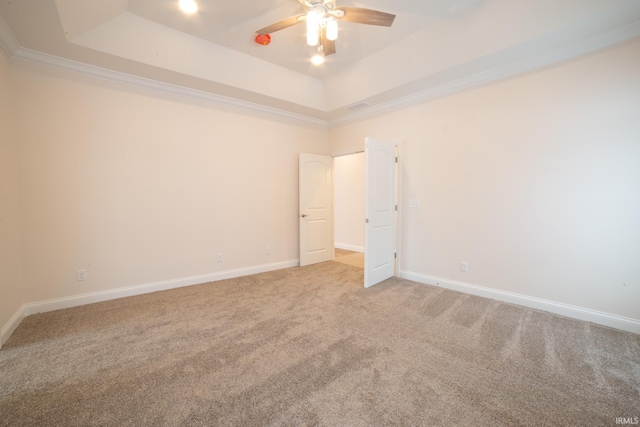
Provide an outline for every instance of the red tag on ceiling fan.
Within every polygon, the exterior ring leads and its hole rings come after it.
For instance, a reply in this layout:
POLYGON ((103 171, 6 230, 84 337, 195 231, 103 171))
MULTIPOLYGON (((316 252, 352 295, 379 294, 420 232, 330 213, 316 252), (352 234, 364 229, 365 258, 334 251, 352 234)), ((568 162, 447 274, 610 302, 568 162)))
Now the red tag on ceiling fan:
POLYGON ((255 42, 262 45, 269 45, 271 41, 271 36, 268 34, 264 35, 258 34, 255 39, 255 42))

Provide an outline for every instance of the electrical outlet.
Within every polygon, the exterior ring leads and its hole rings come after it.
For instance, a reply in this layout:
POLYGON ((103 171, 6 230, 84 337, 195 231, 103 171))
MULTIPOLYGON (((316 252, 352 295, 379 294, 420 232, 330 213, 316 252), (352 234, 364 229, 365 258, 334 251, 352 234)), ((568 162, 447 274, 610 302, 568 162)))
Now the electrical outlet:
POLYGON ((460 268, 462 272, 468 272, 468 262, 464 262, 464 261, 460 263, 460 268))
POLYGON ((87 275, 86 270, 82 269, 83 270, 77 270, 77 281, 86 281, 87 277, 87 275))
POLYGON ((265 255, 270 255, 271 253, 270 247, 267 246, 265 249, 265 255))
POLYGON ((217 262, 219 262, 219 263, 223 261, 223 255, 222 253, 218 253, 217 256, 217 262))

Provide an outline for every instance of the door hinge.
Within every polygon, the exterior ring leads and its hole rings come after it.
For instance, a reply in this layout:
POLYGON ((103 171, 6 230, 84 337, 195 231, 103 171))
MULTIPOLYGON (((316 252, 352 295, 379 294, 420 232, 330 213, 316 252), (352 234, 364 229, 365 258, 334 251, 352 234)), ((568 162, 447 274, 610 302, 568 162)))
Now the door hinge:
POLYGON ((397 252, 394 252, 394 259, 397 259, 397 252))
POLYGON ((395 210, 397 213, 398 209, 398 205, 395 205, 395 210))
POLYGON ((395 159, 395 163, 398 163, 398 158, 396 155, 395 159))
POLYGON ((366 223, 368 224, 369 223, 369 219, 366 219, 365 222, 366 223))

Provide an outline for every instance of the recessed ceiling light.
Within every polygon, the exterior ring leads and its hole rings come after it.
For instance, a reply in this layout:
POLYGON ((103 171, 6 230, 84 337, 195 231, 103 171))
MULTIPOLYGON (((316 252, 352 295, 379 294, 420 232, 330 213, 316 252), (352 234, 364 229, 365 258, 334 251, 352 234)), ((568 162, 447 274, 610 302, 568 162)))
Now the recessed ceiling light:
POLYGON ((198 8, 197 3, 193 0, 179 0, 179 6, 182 11, 188 14, 192 14, 196 12, 197 12, 198 8))
POLYGON ((324 57, 323 55, 318 53, 311 58, 311 61, 313 64, 318 66, 324 63, 324 57))

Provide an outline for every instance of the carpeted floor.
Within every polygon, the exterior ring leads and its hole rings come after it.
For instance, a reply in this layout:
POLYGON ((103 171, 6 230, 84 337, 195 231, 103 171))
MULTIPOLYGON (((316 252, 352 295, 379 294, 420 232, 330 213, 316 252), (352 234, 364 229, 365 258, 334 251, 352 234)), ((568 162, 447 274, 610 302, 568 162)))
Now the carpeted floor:
POLYGON ((402 425, 413 426, 616 426, 616 417, 640 417, 640 336, 529 309, 393 278, 366 291, 362 286, 363 269, 332 262, 289 269, 26 317, 0 353, 0 425, 9 426, 278 425, 375 426, 402 425))
POLYGON ((355 267, 364 268, 364 253, 360 252, 349 251, 340 249, 335 249, 335 255, 334 260, 337 262, 353 266, 355 267))

